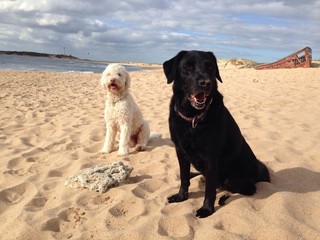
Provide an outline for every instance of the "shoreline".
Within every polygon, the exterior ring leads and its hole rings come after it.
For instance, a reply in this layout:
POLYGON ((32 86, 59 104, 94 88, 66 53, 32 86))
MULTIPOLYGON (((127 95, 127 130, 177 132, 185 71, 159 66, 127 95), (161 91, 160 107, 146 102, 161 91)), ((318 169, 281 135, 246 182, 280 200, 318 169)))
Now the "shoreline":
MULTIPOLYGON (((14 55, 8 55, 11 57, 4 57, 4 55, 0 55, 0 70, 20 70, 24 71, 47 72, 61 72, 94 73, 101 73, 106 67, 108 63, 104 62, 90 61, 78 59, 60 58, 54 58, 41 56, 37 57, 30 56, 14 55)), ((150 65, 146 65, 145 69, 141 64, 126 64, 128 72, 137 71, 147 71, 154 68, 150 65)))
MULTIPOLYGON (((80 62, 86 63, 86 62, 94 64, 94 63, 102 65, 103 64, 117 63, 129 66, 136 67, 140 67, 147 70, 157 70, 162 71, 162 64, 154 63, 133 62, 131 61, 127 62, 123 61, 115 61, 115 62, 108 60, 98 61, 100 60, 83 59, 75 57, 71 55, 57 54, 53 54, 33 52, 23 51, 0 51, 0 56, 6 56, 4 55, 15 56, 24 56, 34 58, 41 58, 41 57, 49 59, 64 60, 74 60, 80 62)), ((257 62, 247 59, 233 58, 229 60, 223 59, 217 59, 218 64, 219 68, 228 69, 248 69, 252 68, 252 69, 261 64, 257 62)), ((311 68, 320 68, 320 60, 313 60, 311 64, 311 68)), ((90 71, 86 72, 90 74, 90 71)), ((16 70, 14 69, 8 69, 11 70, 16 70)), ((70 71, 65 71, 68 72, 70 71)))

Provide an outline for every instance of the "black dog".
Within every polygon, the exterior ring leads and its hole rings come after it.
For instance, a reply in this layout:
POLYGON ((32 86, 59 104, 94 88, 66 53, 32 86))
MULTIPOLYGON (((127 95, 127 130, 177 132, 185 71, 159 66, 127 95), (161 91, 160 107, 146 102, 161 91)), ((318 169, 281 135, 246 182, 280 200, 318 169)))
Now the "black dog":
MULTIPOLYGON (((218 92, 216 79, 222 82, 219 72, 216 59, 212 52, 192 51, 182 51, 173 58, 163 63, 163 68, 169 85, 173 82, 173 94, 170 105, 169 123, 171 138, 175 145, 180 168, 181 187, 178 193, 168 198, 169 203, 185 201, 188 197, 188 190, 192 176, 190 169, 191 163, 205 178, 205 197, 203 205, 196 213, 197 217, 204 218, 214 213, 214 204, 216 197, 216 188, 223 188, 233 193, 239 193, 245 195, 253 195, 256 191, 255 183, 262 181, 270 181, 268 169, 256 157, 242 135, 237 124, 223 103, 223 96, 218 92)), ((219 200, 220 205, 229 197, 225 195, 219 200)))

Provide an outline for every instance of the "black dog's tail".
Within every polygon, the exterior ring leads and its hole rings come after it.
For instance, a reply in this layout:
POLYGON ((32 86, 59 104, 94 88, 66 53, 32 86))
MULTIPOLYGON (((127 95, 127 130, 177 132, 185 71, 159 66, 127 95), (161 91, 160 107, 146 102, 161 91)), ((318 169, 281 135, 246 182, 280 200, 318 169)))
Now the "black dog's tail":
POLYGON ((260 161, 258 159, 258 178, 257 182, 270 182, 270 177, 269 172, 265 164, 264 164, 260 161))

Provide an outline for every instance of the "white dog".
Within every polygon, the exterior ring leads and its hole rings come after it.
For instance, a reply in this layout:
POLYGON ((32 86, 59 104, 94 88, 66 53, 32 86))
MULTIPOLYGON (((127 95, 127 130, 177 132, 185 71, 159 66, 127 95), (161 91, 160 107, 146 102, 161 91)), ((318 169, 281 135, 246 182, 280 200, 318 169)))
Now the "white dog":
POLYGON ((101 152, 106 153, 110 153, 113 149, 117 132, 120 132, 119 139, 119 144, 118 155, 124 156, 128 156, 130 146, 132 147, 136 146, 136 151, 142 151, 146 150, 146 146, 150 137, 150 131, 148 123, 144 120, 141 112, 130 93, 129 90, 131 79, 129 74, 123 66, 119 64, 109 64, 102 74, 100 82, 106 92, 106 96, 104 116, 106 124, 106 133, 105 142, 101 152))

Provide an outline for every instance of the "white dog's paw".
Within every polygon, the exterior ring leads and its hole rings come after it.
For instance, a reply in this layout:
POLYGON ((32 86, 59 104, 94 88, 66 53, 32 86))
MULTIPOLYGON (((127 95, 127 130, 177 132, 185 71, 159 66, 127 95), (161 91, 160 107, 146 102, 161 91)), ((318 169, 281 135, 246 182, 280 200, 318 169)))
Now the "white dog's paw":
POLYGON ((101 153, 111 153, 112 151, 112 149, 106 148, 105 147, 101 149, 101 153))
POLYGON ((129 149, 119 148, 118 152, 118 156, 128 156, 129 154, 129 149))
POLYGON ((135 148, 136 151, 146 151, 147 149, 147 147, 143 145, 139 145, 139 143, 135 148))

